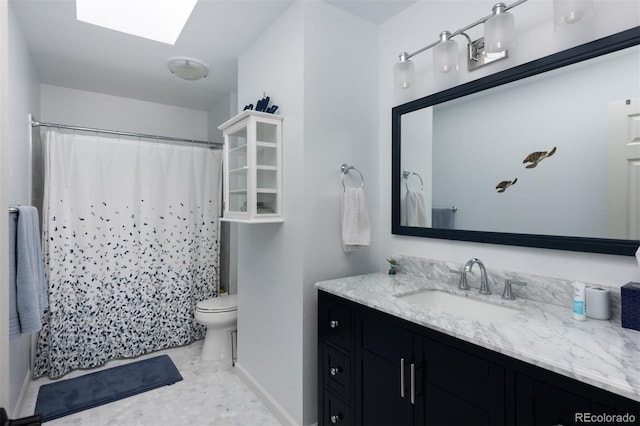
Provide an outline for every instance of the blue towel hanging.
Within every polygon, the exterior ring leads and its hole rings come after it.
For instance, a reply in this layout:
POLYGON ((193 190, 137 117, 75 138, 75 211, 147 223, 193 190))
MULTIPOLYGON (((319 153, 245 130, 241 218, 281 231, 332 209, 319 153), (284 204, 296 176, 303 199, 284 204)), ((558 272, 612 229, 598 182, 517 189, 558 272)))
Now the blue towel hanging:
POLYGON ((9 238, 10 312, 10 320, 9 324, 10 338, 39 331, 42 325, 42 316, 48 305, 47 289, 41 250, 38 213, 36 207, 26 206, 17 207, 17 213, 10 214, 9 221, 9 238))

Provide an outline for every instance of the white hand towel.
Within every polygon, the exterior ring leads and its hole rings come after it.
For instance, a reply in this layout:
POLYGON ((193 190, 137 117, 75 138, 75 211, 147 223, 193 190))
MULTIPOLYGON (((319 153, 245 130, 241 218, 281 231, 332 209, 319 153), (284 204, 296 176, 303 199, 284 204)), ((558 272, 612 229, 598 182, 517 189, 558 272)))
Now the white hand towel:
POLYGON ((343 250, 346 252, 354 251, 370 244, 370 230, 368 213, 364 191, 362 187, 348 187, 343 191, 342 206, 342 236, 343 250))
POLYGON ((424 227, 428 226, 424 197, 421 192, 409 191, 405 196, 404 203, 401 214, 401 225, 415 227, 424 227))

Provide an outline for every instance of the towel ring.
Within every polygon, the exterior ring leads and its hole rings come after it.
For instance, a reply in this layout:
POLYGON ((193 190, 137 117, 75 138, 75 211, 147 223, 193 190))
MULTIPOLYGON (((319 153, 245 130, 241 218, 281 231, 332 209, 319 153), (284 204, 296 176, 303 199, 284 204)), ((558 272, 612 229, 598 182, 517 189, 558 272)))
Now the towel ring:
POLYGON ((417 176, 420 181, 421 186, 420 187, 420 191, 423 191, 424 185, 422 177, 417 173, 406 170, 402 171, 402 175, 405 180, 405 182, 406 190, 409 191, 408 182, 408 178, 412 175, 413 175, 417 176))
POLYGON ((364 179, 362 174, 358 169, 353 166, 349 166, 349 165, 345 163, 341 165, 342 179, 342 183, 343 189, 347 189, 344 180, 344 176, 350 171, 348 170, 353 170, 357 172, 360 176, 361 182, 360 188, 364 188, 364 179))

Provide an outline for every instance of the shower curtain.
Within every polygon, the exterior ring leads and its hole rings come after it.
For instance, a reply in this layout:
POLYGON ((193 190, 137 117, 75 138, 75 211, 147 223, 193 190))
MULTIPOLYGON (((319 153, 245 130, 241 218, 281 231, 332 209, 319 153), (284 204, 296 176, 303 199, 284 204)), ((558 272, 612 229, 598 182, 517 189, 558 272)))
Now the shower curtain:
POLYGON ((205 329, 192 321, 197 302, 217 295, 218 282, 218 208, 221 152, 204 146, 187 146, 105 136, 70 134, 48 129, 45 135, 45 189, 43 213, 43 246, 49 289, 49 306, 38 342, 33 376, 58 377, 74 369, 94 367, 113 359, 131 357, 166 348, 187 344, 204 336, 205 329))

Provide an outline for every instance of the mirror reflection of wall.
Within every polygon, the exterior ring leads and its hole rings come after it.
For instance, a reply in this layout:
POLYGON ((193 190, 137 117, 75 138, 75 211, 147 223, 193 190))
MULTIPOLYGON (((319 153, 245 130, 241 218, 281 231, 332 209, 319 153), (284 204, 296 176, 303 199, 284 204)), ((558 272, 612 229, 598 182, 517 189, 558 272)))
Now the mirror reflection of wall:
MULTIPOLYGON (((420 173, 425 179, 425 196, 428 208, 435 207, 457 206, 455 229, 535 234, 610 238, 608 227, 608 112, 610 103, 640 96, 640 50, 638 46, 437 105, 432 109, 415 111, 402 116, 402 168, 420 173), (527 169, 522 161, 533 152, 551 151, 555 146, 556 152, 538 163, 536 167, 527 169), (508 183, 503 192, 498 192, 496 186, 503 181, 508 183)), ((402 179, 403 199, 406 190, 402 179)))
POLYGON ((433 108, 426 108, 419 111, 407 114, 402 119, 402 128, 403 142, 408 141, 409 149, 403 149, 401 162, 403 166, 403 170, 409 173, 401 180, 401 225, 406 226, 415 226, 432 227, 431 213, 432 201, 432 130, 433 126, 432 119, 433 108), (425 217, 422 221, 422 216, 416 209, 425 208, 425 217), (422 196, 412 198, 413 194, 422 196), (413 203, 423 204, 417 206, 413 203))

